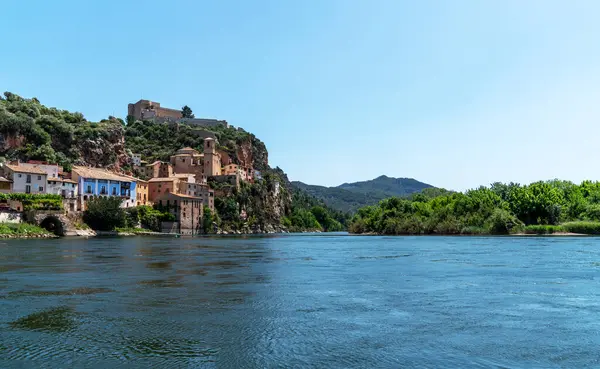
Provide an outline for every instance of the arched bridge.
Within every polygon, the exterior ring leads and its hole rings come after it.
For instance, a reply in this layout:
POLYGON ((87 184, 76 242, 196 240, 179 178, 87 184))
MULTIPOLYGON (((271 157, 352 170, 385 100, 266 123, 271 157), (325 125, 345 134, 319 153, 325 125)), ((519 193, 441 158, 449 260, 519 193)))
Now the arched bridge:
POLYGON ((63 212, 59 211, 31 211, 26 214, 26 219, 30 222, 35 224, 59 236, 64 236, 66 232, 72 228, 71 222, 63 212))

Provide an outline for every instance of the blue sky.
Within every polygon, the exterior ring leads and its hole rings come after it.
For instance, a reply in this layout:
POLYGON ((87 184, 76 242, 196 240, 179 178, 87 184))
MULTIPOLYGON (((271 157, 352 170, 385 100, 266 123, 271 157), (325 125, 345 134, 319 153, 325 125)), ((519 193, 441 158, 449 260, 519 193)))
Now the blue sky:
POLYGON ((599 1, 493 1, 465 0, 427 1, 376 0, 132 1, 36 0, 3 2, 0 18, 4 33, 0 54, 0 88, 27 97, 37 97, 45 104, 83 113, 91 121, 111 115, 125 117, 127 103, 146 98, 176 109, 189 104, 196 116, 224 119, 258 135, 267 145, 271 165, 282 167, 292 180, 331 186, 380 176, 411 177, 438 186, 461 190, 496 181, 528 183, 539 179, 600 180, 600 92, 599 1))

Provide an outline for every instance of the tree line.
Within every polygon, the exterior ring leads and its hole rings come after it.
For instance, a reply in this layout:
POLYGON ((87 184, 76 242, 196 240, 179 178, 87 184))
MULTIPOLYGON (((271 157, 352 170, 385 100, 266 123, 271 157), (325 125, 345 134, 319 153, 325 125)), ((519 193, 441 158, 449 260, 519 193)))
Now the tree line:
POLYGON ((359 209, 350 222, 349 231, 355 233, 400 234, 504 234, 524 232, 529 233, 550 233, 560 231, 583 233, 600 233, 600 182, 585 181, 578 185, 568 181, 558 180, 536 182, 528 185, 497 182, 488 187, 484 186, 461 193, 448 191, 441 189, 426 189, 408 198, 390 198, 380 201, 376 206, 367 206, 359 209))

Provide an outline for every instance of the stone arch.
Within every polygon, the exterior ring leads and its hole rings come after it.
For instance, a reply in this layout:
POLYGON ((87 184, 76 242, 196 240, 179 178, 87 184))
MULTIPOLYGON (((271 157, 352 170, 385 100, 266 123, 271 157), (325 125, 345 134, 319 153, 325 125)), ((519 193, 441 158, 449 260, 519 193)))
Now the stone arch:
POLYGON ((61 220, 56 216, 52 215, 48 215, 39 223, 41 227, 59 236, 63 236, 65 232, 65 226, 61 220))

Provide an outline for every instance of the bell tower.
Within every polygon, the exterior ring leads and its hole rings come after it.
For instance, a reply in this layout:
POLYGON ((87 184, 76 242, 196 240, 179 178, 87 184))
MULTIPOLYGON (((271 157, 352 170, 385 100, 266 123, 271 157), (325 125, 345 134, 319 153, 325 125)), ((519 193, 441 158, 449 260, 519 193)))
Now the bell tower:
POLYGON ((203 149, 204 157, 204 175, 209 176, 221 175, 221 167, 220 158, 216 151, 216 144, 215 139, 209 137, 204 139, 204 145, 203 149))

